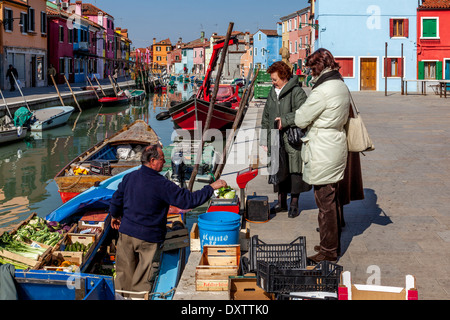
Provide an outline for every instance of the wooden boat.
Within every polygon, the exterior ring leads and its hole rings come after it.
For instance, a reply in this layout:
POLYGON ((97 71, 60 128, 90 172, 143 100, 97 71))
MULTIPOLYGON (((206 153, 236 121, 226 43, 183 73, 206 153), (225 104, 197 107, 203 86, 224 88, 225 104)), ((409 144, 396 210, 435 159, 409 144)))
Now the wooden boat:
POLYGON ((140 159, 138 155, 141 150, 148 145, 160 143, 158 136, 155 132, 148 124, 141 120, 138 120, 133 123, 125 127, 112 136, 98 143, 78 156, 70 162, 53 178, 58 186, 63 203, 82 192, 87 190, 95 184, 130 168, 141 164, 140 159), (131 156, 125 159, 126 153, 133 154, 133 150, 135 154, 134 158, 131 156))
POLYGON ((56 106, 37 110, 33 111, 33 117, 31 121, 30 127, 31 131, 41 131, 51 129, 66 124, 73 112, 74 108, 70 106, 56 106))
POLYGON ((135 90, 130 91, 130 95, 131 95, 130 99, 132 102, 136 102, 141 101, 145 99, 146 95, 145 91, 143 90, 133 89, 135 90))
POLYGON ((124 95, 123 96, 111 97, 103 97, 97 100, 101 103, 101 105, 104 107, 116 106, 121 105, 129 104, 130 100, 130 99, 128 96, 124 95))
POLYGON ((26 127, 20 128, 22 129, 15 127, 11 122, 10 124, 4 125, 0 125, 0 144, 9 143, 22 140, 27 136, 28 128, 26 127))
MULTIPOLYGON (((224 45, 224 39, 213 46, 213 52, 208 69, 204 78, 202 86, 198 90, 197 95, 186 101, 171 107, 164 114, 156 118, 162 120, 171 117, 176 127, 188 130, 195 130, 197 121, 205 123, 207 116, 212 95, 213 86, 210 83, 212 71, 214 70, 218 60, 220 52, 224 45)), ((240 101, 237 88, 230 85, 220 85, 216 99, 216 103, 213 108, 213 114, 210 125, 210 129, 223 129, 227 126, 232 125, 236 116, 240 101)), ((237 39, 233 37, 229 40, 229 45, 237 43, 237 39)))

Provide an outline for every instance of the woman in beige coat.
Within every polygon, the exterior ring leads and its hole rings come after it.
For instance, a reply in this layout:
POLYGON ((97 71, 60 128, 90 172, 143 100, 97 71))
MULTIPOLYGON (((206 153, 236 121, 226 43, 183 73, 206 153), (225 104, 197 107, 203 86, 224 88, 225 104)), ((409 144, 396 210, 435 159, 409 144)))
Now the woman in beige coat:
POLYGON ((344 127, 348 119, 349 114, 350 94, 348 89, 339 73, 339 65, 334 59, 333 55, 327 49, 319 49, 306 59, 306 66, 310 68, 313 76, 313 88, 306 102, 296 111, 295 124, 301 128, 307 128, 307 132, 303 140, 302 154, 303 166, 303 180, 307 183, 314 186, 314 192, 316 203, 319 209, 318 217, 320 236, 320 248, 317 254, 309 258, 316 262, 324 260, 336 261, 338 256, 339 240, 339 233, 338 218, 340 207, 337 188, 339 183, 344 177, 348 152, 346 134, 344 127))

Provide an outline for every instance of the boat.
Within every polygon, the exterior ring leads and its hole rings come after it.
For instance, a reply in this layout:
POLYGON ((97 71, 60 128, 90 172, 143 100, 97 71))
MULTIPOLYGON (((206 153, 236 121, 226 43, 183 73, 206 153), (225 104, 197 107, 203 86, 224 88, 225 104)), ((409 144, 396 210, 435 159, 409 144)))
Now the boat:
POLYGON ((99 103, 104 107, 116 106, 121 105, 125 105, 130 103, 131 95, 126 93, 125 91, 121 91, 114 97, 103 97, 98 99, 99 103))
POLYGON ((130 92, 130 96, 131 94, 130 101, 132 102, 136 102, 144 100, 146 96, 146 94, 145 90, 141 90, 135 89, 131 91, 130 92))
POLYGON ((0 119, 0 145, 2 144, 9 143, 22 140, 27 136, 28 128, 26 127, 16 127, 9 116, 6 115, 0 119))
POLYGON ((66 124, 68 120, 74 111, 74 107, 70 106, 54 106, 56 107, 51 107, 37 110, 33 111, 33 116, 30 121, 30 127, 31 131, 41 131, 51 129, 66 124))
POLYGON ((112 136, 103 140, 87 150, 68 163, 54 178, 57 185, 63 202, 66 202, 75 196, 91 187, 96 183, 103 181, 132 167, 140 165, 140 154, 143 148, 149 145, 160 143, 159 138, 155 132, 147 123, 142 120, 137 120, 122 129, 112 136))
MULTIPOLYGON (((108 275, 100 275, 95 273, 99 265, 110 267, 113 266, 105 261, 105 255, 115 254, 107 249, 115 248, 113 243, 117 236, 113 234, 108 222, 103 233, 98 240, 88 256, 80 267, 73 272, 69 272, 61 267, 46 267, 36 270, 15 270, 15 281, 19 300, 111 300, 122 299, 116 293, 123 293, 115 289, 113 277, 108 275)), ((171 300, 173 296, 185 265, 186 257, 186 239, 188 239, 188 231, 184 223, 185 219, 185 211, 171 206, 168 215, 167 234, 159 270, 151 291, 146 293, 136 293, 134 299, 171 300), (181 224, 177 224, 178 228, 174 227, 176 221, 181 221, 181 224)), ((112 196, 125 175, 140 168, 139 166, 123 172, 102 182, 64 204, 45 217, 45 221, 54 221, 61 223, 79 222, 80 214, 85 214, 91 210, 107 209, 112 196)))
MULTIPOLYGON (((220 52, 226 42, 222 40, 214 45, 212 54, 209 66, 202 84, 197 93, 187 101, 171 106, 168 111, 163 112, 156 118, 159 120, 164 120, 171 117, 174 123, 175 127, 191 131, 197 129, 196 122, 200 122, 204 124, 206 120, 214 87, 210 83, 212 71, 214 70, 218 60, 220 52)), ((238 94, 238 89, 236 86, 221 84, 219 87, 215 105, 213 107, 213 113, 209 128, 212 129, 224 129, 233 124, 240 102, 240 98, 238 94)), ((238 40, 234 37, 229 40, 229 45, 235 44, 238 40)))

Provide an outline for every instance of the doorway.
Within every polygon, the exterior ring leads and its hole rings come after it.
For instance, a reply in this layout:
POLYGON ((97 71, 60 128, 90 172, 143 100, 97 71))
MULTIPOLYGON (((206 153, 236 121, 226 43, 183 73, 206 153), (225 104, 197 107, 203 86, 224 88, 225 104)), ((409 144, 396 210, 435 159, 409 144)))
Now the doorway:
POLYGON ((377 58, 361 58, 360 63, 360 90, 370 90, 375 91, 377 88, 377 58))

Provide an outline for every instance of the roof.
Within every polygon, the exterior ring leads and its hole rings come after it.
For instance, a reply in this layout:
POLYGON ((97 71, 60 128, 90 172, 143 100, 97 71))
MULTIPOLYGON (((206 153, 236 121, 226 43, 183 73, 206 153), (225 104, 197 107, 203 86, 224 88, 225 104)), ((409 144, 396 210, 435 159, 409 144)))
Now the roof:
POLYGON ((278 34, 277 30, 260 29, 259 29, 258 31, 260 31, 268 36, 278 36, 278 34))
POLYGON ((154 44, 155 45, 171 45, 171 43, 170 38, 168 38, 163 40, 162 40, 154 44))
POLYGON ((27 2, 26 4, 26 0, 6 0, 6 2, 13 3, 24 6, 28 7, 27 2))
POLYGON ((422 5, 418 8, 420 9, 424 8, 429 9, 450 9, 450 0, 423 0, 422 5))
POLYGON ((97 16, 99 12, 102 12, 103 14, 113 17, 106 12, 100 9, 94 5, 89 3, 82 3, 82 13, 83 15, 92 16, 97 16))

